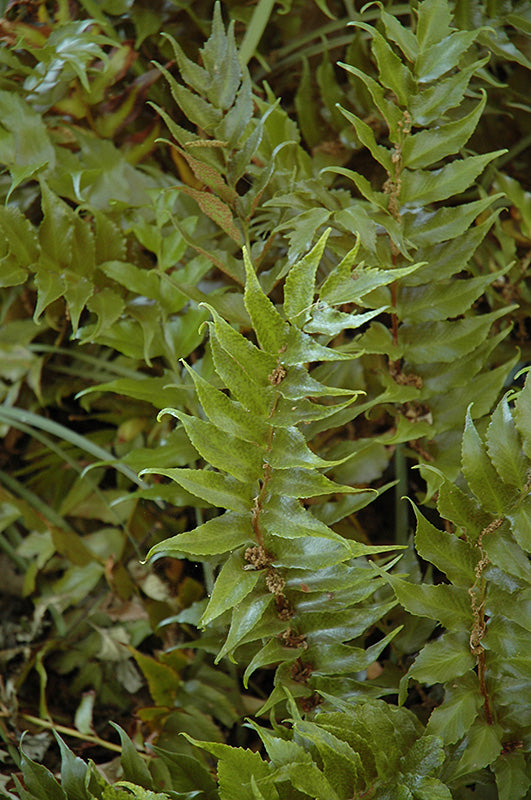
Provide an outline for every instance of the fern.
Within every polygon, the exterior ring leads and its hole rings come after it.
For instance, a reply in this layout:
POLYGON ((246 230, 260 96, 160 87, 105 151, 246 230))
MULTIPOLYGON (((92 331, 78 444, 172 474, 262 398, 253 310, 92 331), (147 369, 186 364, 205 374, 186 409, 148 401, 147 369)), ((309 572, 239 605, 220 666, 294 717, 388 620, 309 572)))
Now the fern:
POLYGON ((201 760, 154 748, 158 758, 147 763, 136 751, 125 733, 119 729, 123 749, 121 764, 126 778, 111 785, 104 780, 91 763, 87 764, 73 754, 56 734, 61 753, 63 781, 60 786, 49 771, 24 755, 22 769, 28 791, 18 785, 21 800, 46 800, 56 796, 66 800, 81 798, 101 800, 120 800, 132 797, 142 800, 165 800, 169 798, 192 798, 199 794, 209 800, 238 800, 242 797, 265 798, 269 800, 292 800, 309 796, 315 800, 346 800, 356 796, 392 800, 398 797, 429 798, 433 800, 450 800, 451 794, 439 777, 445 754, 437 736, 423 734, 422 726, 411 711, 390 706, 382 701, 370 700, 353 705, 335 700, 338 707, 331 711, 319 713, 313 722, 302 718, 294 702, 290 698, 291 728, 275 725, 273 730, 250 723, 262 741, 268 761, 258 753, 217 742, 201 741, 185 735, 196 747, 197 756, 200 747, 217 760, 217 782, 213 781, 201 760), (165 791, 156 793, 162 782, 165 791))
MULTIPOLYGON (((139 709, 138 718, 160 737, 154 760, 139 754, 121 730, 123 780, 111 785, 61 743, 63 783, 23 754, 20 800, 195 797, 313 798, 469 798, 469 786, 501 800, 517 800, 529 794, 528 628, 522 611, 529 599, 529 483, 531 383, 504 398, 488 416, 517 358, 507 344, 514 297, 510 259, 517 246, 498 221, 502 189, 527 222, 527 197, 515 179, 494 174, 494 161, 506 151, 475 154, 478 126, 486 116, 487 51, 511 53, 512 63, 527 66, 502 30, 498 48, 489 29, 459 30, 467 11, 456 3, 454 22, 447 0, 425 0, 414 8, 411 28, 393 5, 356 17, 346 59, 336 76, 326 54, 316 74, 324 109, 313 106, 310 62, 302 55, 302 78, 294 100, 302 134, 267 86, 253 84, 249 47, 273 12, 259 2, 239 52, 233 21, 225 31, 219 2, 197 63, 185 54, 183 41, 166 34, 157 57, 162 80, 150 103, 158 118, 136 147, 121 146, 115 135, 128 120, 140 87, 108 113, 95 113, 133 50, 105 20, 66 24, 67 7, 57 34, 15 23, 34 35, 35 68, 27 68, 28 43, 5 57, 1 96, 4 209, 0 209, 2 287, 13 287, 12 298, 35 298, 34 322, 24 329, 24 351, 3 349, 17 358, 0 420, 38 438, 15 478, 2 477, 4 525, 45 515, 15 552, 16 530, 0 540, 24 566, 37 554, 25 580, 30 590, 47 559, 79 582, 68 602, 89 598, 88 572, 128 599, 135 590, 123 566, 113 567, 115 530, 74 529, 59 516, 82 511, 86 496, 100 504, 91 519, 115 520, 111 499, 130 500, 118 509, 126 533, 129 509, 142 499, 158 501, 156 527, 171 517, 175 535, 152 546, 147 559, 168 557, 203 562, 208 598, 196 580, 149 614, 166 625, 183 625, 173 647, 152 657, 136 644, 127 649, 146 679, 155 708, 139 709), (100 430, 85 438, 85 452, 110 464, 110 446, 116 450, 120 489, 94 487, 69 448, 57 447, 46 432, 80 448, 82 440, 44 416, 10 407, 24 381, 43 403, 38 374, 47 352, 69 353, 49 343, 64 308, 63 328, 80 343, 64 371, 91 364, 80 386, 85 408, 118 427, 117 437, 100 430), (257 697, 225 698, 240 676, 233 663, 241 664, 244 682, 264 698, 262 710, 289 714, 289 725, 250 723, 268 755, 223 744, 221 731, 258 706, 257 697), (389 488, 395 471, 395 536, 383 529, 370 544, 353 517, 389 488), (398 500, 415 485, 405 459, 416 460, 442 522, 413 506, 417 523, 414 544, 395 558, 409 534, 406 503, 398 500), (88 395, 112 390, 160 408, 164 424, 141 437, 148 424, 88 395), (64 461, 75 473, 49 492, 49 473, 64 461), (133 473, 142 470, 167 480, 146 487, 133 473), (136 161, 152 151, 165 124, 156 157, 140 168, 136 161), (342 140, 320 148, 324 130, 338 133, 342 140), (163 500, 194 511, 194 524, 187 513, 163 509, 163 500), (106 369, 95 370, 96 354, 106 353, 106 369), (378 698, 399 693, 399 708, 378 698), (172 115, 165 91, 179 107, 172 115)), ((88 685, 82 646, 53 654, 57 670, 80 669, 73 691, 88 685)), ((138 503, 132 526, 140 539, 148 528, 138 503)), ((144 8, 134 24, 139 48, 143 23, 151 14, 144 8)), ((46 671, 40 660, 41 712, 44 716, 46 671)), ((8 318, 5 340, 23 330, 8 318)), ((515 27, 525 31, 525 18, 512 14, 515 27)))
POLYGON ((445 779, 455 787, 467 782, 471 774, 488 765, 495 774, 500 798, 522 798, 531 784, 525 746, 531 722, 529 715, 529 627, 526 609, 531 587, 529 556, 531 550, 529 490, 530 459, 529 418, 531 411, 531 382, 528 378, 522 391, 506 395, 496 407, 482 437, 468 414, 462 441, 461 476, 456 483, 430 464, 422 469, 431 472, 437 487, 437 508, 447 527, 440 531, 416 509, 417 525, 415 544, 418 554, 444 574, 448 582, 432 586, 416 586, 396 576, 386 575, 401 605, 414 615, 429 616, 445 627, 446 633, 424 646, 402 681, 401 696, 404 701, 409 680, 430 684, 444 684, 445 700, 431 713, 426 732, 439 736, 452 753, 445 767, 445 779))
MULTIPOLYGON (((344 108, 340 109, 374 162, 375 179, 383 170, 387 176, 380 190, 361 173, 342 167, 328 167, 324 172, 338 174, 352 182, 362 199, 353 199, 343 192, 330 193, 326 199, 327 221, 337 234, 329 239, 330 253, 340 260, 346 253, 353 228, 360 233, 362 263, 335 285, 326 298, 336 303, 360 305, 359 283, 372 278, 374 291, 363 296, 362 308, 386 307, 385 314, 373 319, 355 344, 373 357, 364 357, 365 383, 379 411, 390 410, 394 419, 386 435, 377 436, 381 445, 409 442, 412 456, 449 466, 455 460, 459 431, 468 405, 475 400, 472 412, 477 419, 489 411, 517 357, 498 359, 495 349, 511 330, 499 321, 516 306, 504 307, 478 317, 473 306, 493 282, 503 279, 511 265, 477 276, 468 264, 500 212, 493 208, 501 195, 480 196, 465 202, 461 197, 502 151, 478 155, 465 155, 465 148, 485 109, 486 93, 470 90, 470 82, 484 67, 489 57, 473 59, 479 31, 454 30, 449 7, 438 0, 427 0, 419 5, 416 33, 382 8, 380 15, 385 33, 363 22, 351 23, 369 36, 378 79, 345 62, 341 65, 348 75, 368 91, 388 133, 383 141, 364 120, 344 108), (392 277, 379 286, 377 278, 383 271, 392 277), (417 269, 406 269, 415 259, 417 269), (378 381, 368 376, 377 372, 378 381)), ((281 224, 301 234, 309 226, 294 194, 291 201, 302 213, 281 224)), ((357 409, 356 404, 329 421, 339 427, 348 423, 357 409)), ((331 459, 345 456, 349 449, 360 445, 338 444, 327 453, 331 459)), ((311 425, 311 436, 319 432, 320 422, 311 425)), ((326 373, 333 380, 333 368, 326 373)))
MULTIPOLYGON (((211 505, 226 508, 227 512, 152 548, 148 555, 173 554, 223 561, 210 598, 198 624, 208 630, 214 622, 229 624, 228 636, 217 657, 231 656, 244 644, 249 662, 244 679, 245 683, 259 666, 278 665, 275 700, 284 699, 281 685, 287 681, 297 695, 309 696, 313 685, 310 676, 338 675, 366 670, 395 634, 391 633, 366 650, 341 643, 357 639, 393 605, 386 600, 362 604, 353 618, 350 608, 370 599, 381 584, 368 569, 366 556, 394 549, 367 545, 343 538, 301 504, 301 499, 346 494, 349 501, 331 504, 329 514, 337 520, 367 504, 376 493, 333 482, 322 473, 335 464, 322 459, 309 448, 302 429, 306 422, 326 418, 351 404, 358 393, 316 382, 306 364, 313 361, 352 360, 352 356, 319 344, 317 338, 301 331, 313 298, 315 276, 327 233, 307 256, 294 267, 285 287, 283 315, 264 294, 245 250, 244 259, 247 278, 244 299, 256 336, 258 347, 231 327, 211 308, 209 343, 215 370, 229 396, 189 368, 206 420, 172 409, 165 410, 180 420, 193 446, 209 467, 201 470, 157 468, 143 472, 163 474, 211 505), (348 398, 332 404, 312 401, 325 397, 348 398)), ((356 324, 349 314, 347 324, 356 324)))

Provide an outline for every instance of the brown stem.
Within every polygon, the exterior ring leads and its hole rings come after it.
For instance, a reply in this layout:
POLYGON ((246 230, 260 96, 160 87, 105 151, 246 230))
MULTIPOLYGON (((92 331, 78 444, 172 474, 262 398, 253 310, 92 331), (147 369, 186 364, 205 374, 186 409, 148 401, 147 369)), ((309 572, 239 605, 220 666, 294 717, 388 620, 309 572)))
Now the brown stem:
POLYGON ((485 650, 481 646, 478 656, 478 676, 480 692, 484 699, 485 718, 488 725, 493 725, 493 717, 486 682, 485 671, 486 673, 486 663, 485 650))

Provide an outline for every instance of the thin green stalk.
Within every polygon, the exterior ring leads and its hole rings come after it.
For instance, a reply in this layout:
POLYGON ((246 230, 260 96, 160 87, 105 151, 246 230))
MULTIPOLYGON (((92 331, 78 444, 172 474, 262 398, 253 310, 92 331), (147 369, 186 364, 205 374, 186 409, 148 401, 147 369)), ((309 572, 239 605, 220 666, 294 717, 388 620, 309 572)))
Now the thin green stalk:
MULTIPOLYGON (((115 752, 119 753, 123 752, 121 746, 108 742, 95 735, 82 733, 72 728, 57 724, 47 720, 27 714, 21 714, 20 718, 32 724, 48 730, 54 730, 58 733, 65 735, 98 745, 115 752)), ((146 754, 138 751, 140 756, 146 759, 150 757, 146 754)))
MULTIPOLYGON (((95 444, 85 437, 66 427, 44 417, 29 411, 7 406, 0 406, 0 421, 12 424, 22 430, 23 425, 25 432, 34 435, 34 428, 44 431, 72 444, 82 450, 107 463, 112 464, 113 468, 121 472, 133 482, 142 488, 147 488, 147 486, 130 467, 115 460, 110 452, 95 444)), ((61 456, 65 457, 64 451, 60 450, 61 456)), ((51 447, 55 452, 60 448, 51 447)), ((49 446, 49 440, 45 443, 49 446)))
POLYGON ((142 377, 136 370, 121 366, 112 361, 108 361, 102 358, 98 358, 75 350, 49 345, 37 343, 32 343, 27 345, 27 349, 33 352, 42 353, 60 354, 68 356, 71 358, 91 364, 99 368, 123 377, 138 379, 142 377))
POLYGON ((16 495, 26 501, 33 508, 47 519, 52 524, 66 531, 73 532, 73 528, 69 525, 67 521, 30 489, 26 486, 0 469, 0 482, 16 495))
POLYGON ((505 153, 500 156, 493 162, 498 172, 501 168, 501 167, 508 163, 521 153, 527 150, 531 144, 531 133, 526 135, 505 153))
POLYGON ((19 430, 33 437, 61 458, 73 469, 86 479, 95 493, 103 500, 109 509, 115 516, 117 525, 122 528, 135 551, 137 558, 142 559, 138 544, 125 524, 121 523, 118 516, 109 502, 96 484, 86 478, 87 467, 83 468, 62 448, 57 445, 37 428, 23 422, 27 419, 30 423, 35 420, 46 430, 95 455, 104 454, 104 464, 108 464, 130 477, 142 488, 146 488, 146 484, 138 478, 132 470, 119 462, 112 462, 111 454, 72 431, 52 421, 28 411, 20 411, 19 409, 0 406, 0 421, 8 422, 19 430), (69 436, 64 436, 64 431, 69 436))
POLYGON ((0 550, 4 551, 4 552, 18 568, 21 572, 25 572, 28 566, 26 561, 24 558, 17 554, 15 550, 3 533, 0 533, 0 550))
POLYGON ((276 0, 258 0, 258 1, 240 47, 239 48, 239 58, 241 66, 246 66, 252 57, 257 47, 270 18, 276 0))
POLYGON ((395 477, 397 481, 395 488, 395 543, 401 545, 406 545, 408 540, 409 532, 409 512, 408 505, 404 498, 408 495, 407 463, 404 443, 398 443, 395 448, 394 456, 395 470, 395 477))

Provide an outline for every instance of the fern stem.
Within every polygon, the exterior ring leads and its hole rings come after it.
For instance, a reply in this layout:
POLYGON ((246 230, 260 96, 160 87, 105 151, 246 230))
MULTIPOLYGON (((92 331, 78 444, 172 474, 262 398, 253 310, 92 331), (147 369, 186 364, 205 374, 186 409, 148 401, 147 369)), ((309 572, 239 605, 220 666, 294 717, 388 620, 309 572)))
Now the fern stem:
POLYGON ((484 704, 485 718, 488 725, 493 725, 493 719, 492 710, 490 704, 490 700, 486 684, 485 671, 486 673, 486 656, 485 651, 482 647, 478 655, 478 676, 480 692, 484 699, 484 704))

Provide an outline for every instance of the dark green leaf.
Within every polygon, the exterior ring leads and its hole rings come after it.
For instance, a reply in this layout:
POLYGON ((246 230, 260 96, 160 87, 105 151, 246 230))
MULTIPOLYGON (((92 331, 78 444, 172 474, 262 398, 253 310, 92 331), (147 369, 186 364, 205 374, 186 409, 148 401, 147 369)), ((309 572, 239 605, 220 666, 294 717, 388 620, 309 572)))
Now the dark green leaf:
POLYGON ((158 415, 170 414, 180 420, 192 445, 208 463, 217 469, 223 470, 239 480, 245 482, 253 482, 263 475, 261 468, 265 454, 264 449, 254 444, 244 441, 233 435, 221 430, 214 424, 186 414, 176 409, 165 409, 158 415))
POLYGON ((426 48, 422 48, 415 65, 415 71, 418 81, 422 83, 428 83, 436 80, 446 73, 458 66, 458 62, 478 37, 479 31, 456 31, 426 48))
POLYGON ((410 169, 425 168, 460 150, 466 143, 476 128, 486 103, 486 94, 484 93, 478 104, 469 113, 458 120, 408 136, 405 140, 402 149, 402 157, 404 166, 410 169))
POLYGON ((284 285, 284 310, 289 320, 298 327, 302 328, 304 324, 309 318, 315 292, 315 278, 331 229, 329 227, 309 253, 291 267, 284 285))
POLYGON ((441 683, 460 677, 474 668, 476 659, 470 651, 469 636, 469 631, 446 633, 437 639, 424 645, 421 651, 408 671, 408 676, 426 684, 441 683))
POLYGON ((483 703, 483 699, 479 691, 479 686, 476 673, 474 672, 464 674, 459 681, 453 681, 446 688, 444 702, 433 711, 430 717, 426 731, 441 738, 445 744, 451 744, 457 742, 471 727, 483 703))
POLYGON ((493 770, 496 777, 496 783, 498 790, 499 800, 519 800, 525 797, 531 784, 531 778, 525 756, 522 752, 514 752, 503 754, 496 760, 493 766, 493 770))
POLYGON ((461 160, 457 160, 449 164, 431 172, 420 170, 413 171, 405 169, 401 175, 400 203, 405 204, 426 205, 430 203, 442 201, 454 195, 460 194, 475 180, 492 160, 503 154, 505 150, 500 150, 485 155, 473 156, 461 160))
POLYGON ((239 604, 254 588, 260 577, 260 573, 256 571, 245 571, 241 551, 235 551, 229 557, 223 566, 216 580, 208 605, 201 618, 200 625, 205 627, 225 611, 239 604))
POLYGON ((252 542, 253 536, 250 513, 227 512, 223 515, 209 520, 191 531, 187 531, 167 539, 151 548, 146 557, 146 561, 157 553, 183 553, 193 555, 213 555, 233 550, 247 542, 252 542))
POLYGON ((471 490, 481 503, 485 509, 500 516, 504 515, 507 506, 511 499, 511 494, 502 484, 488 456, 484 445, 475 427, 468 408, 467 413, 465 429, 462 442, 462 465, 463 473, 471 490))
POLYGON ((260 345, 266 352, 277 355, 284 349, 287 343, 287 326, 273 304, 265 294, 260 285, 246 248, 243 249, 246 274, 246 282, 244 298, 246 307, 249 313, 260 345))
POLYGON ((420 556, 433 564, 440 570, 445 573, 452 583, 460 586, 469 587, 474 583, 478 554, 470 544, 464 542, 455 535, 436 528, 420 513, 416 506, 413 506, 417 522, 417 529, 415 537, 415 547, 420 556))
POLYGON ((502 744, 503 728, 498 724, 489 725, 484 719, 477 718, 472 727, 467 733, 466 748, 452 775, 453 779, 472 773, 494 762, 502 750, 502 744))
POLYGON ((250 510, 251 506, 252 488, 248 485, 244 485, 232 477, 208 470, 178 469, 148 469, 143 470, 142 474, 158 474, 163 475, 175 481, 185 489, 215 506, 241 512, 250 510))

